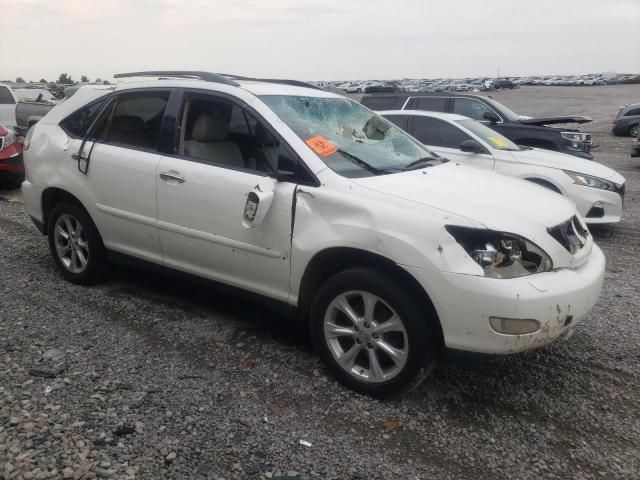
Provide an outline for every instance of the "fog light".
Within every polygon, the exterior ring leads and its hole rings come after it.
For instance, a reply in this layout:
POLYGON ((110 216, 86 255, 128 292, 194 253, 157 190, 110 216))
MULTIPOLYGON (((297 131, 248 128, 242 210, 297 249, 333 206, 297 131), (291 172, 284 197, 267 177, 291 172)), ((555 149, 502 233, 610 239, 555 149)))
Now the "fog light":
POLYGON ((498 317, 492 317, 489 318, 489 322, 492 329, 498 333, 512 335, 518 335, 534 333, 540 329, 540 324, 537 320, 531 319, 514 319, 498 317))

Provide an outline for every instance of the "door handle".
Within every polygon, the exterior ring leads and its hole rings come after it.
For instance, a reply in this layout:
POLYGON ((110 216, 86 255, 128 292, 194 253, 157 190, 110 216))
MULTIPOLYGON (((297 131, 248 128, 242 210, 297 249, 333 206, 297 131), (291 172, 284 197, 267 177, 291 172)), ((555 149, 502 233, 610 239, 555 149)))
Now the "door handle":
POLYGON ((164 171, 166 172, 161 172, 159 175, 162 180, 167 181, 174 181, 178 183, 183 183, 185 182, 185 178, 181 176, 180 176, 179 172, 171 171, 164 171))

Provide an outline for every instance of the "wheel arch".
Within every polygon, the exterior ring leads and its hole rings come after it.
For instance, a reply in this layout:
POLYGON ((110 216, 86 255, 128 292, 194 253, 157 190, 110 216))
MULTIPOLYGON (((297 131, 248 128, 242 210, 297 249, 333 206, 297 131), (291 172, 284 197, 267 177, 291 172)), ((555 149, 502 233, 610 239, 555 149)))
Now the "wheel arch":
POLYGON ((315 293, 326 280, 339 272, 356 267, 365 267, 375 269, 391 276, 411 293, 412 297, 419 301, 424 311, 428 312, 433 321, 431 325, 440 345, 444 346, 444 335, 436 309, 428 293, 415 277, 396 263, 386 257, 372 252, 351 247, 330 247, 315 254, 307 265, 301 280, 298 297, 298 310, 302 320, 307 321, 309 317, 309 312, 315 293))
POLYGON ((553 191, 562 195, 563 193, 559 187, 558 187, 552 182, 548 180, 537 177, 533 177, 529 176, 531 177, 527 177, 524 179, 530 182, 549 189, 553 191))
POLYGON ((91 219, 91 216, 81 201, 75 196, 66 190, 58 187, 48 187, 43 191, 41 199, 41 204, 44 228, 46 233, 48 226, 48 220, 51 212, 56 205, 64 201, 75 204, 82 208, 91 219))

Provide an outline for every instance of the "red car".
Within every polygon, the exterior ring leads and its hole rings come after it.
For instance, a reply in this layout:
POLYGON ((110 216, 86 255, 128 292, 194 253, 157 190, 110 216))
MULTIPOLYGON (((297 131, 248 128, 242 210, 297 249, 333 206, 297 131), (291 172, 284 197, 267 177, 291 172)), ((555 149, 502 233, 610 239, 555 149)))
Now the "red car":
POLYGON ((15 133, 0 124, 0 187, 18 188, 24 179, 24 165, 22 155, 22 145, 17 142, 15 133))

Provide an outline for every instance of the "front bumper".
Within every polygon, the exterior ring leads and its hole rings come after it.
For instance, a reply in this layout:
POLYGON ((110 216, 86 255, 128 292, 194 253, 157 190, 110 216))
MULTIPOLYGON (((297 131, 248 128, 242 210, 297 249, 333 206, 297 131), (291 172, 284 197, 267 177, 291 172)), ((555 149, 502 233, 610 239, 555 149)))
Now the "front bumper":
POLYGON ((561 270, 512 279, 497 279, 468 275, 438 272, 412 267, 406 267, 426 288, 439 316, 447 348, 481 353, 500 354, 515 353, 537 348, 547 344, 570 329, 586 315, 596 303, 602 287, 605 268, 605 256, 599 248, 594 244, 589 259, 578 268, 561 270), (490 327, 489 320, 491 316, 505 318, 536 319, 542 327, 534 333, 520 335, 499 334, 490 327))
POLYGON ((4 150, 0 151, 0 173, 11 174, 24 174, 24 166, 22 154, 20 150, 15 149, 13 145, 4 150))
POLYGON ((576 208, 587 224, 608 224, 620 222, 623 209, 624 199, 624 184, 620 191, 616 192, 599 189, 586 186, 572 185, 564 194, 576 204, 576 208))

